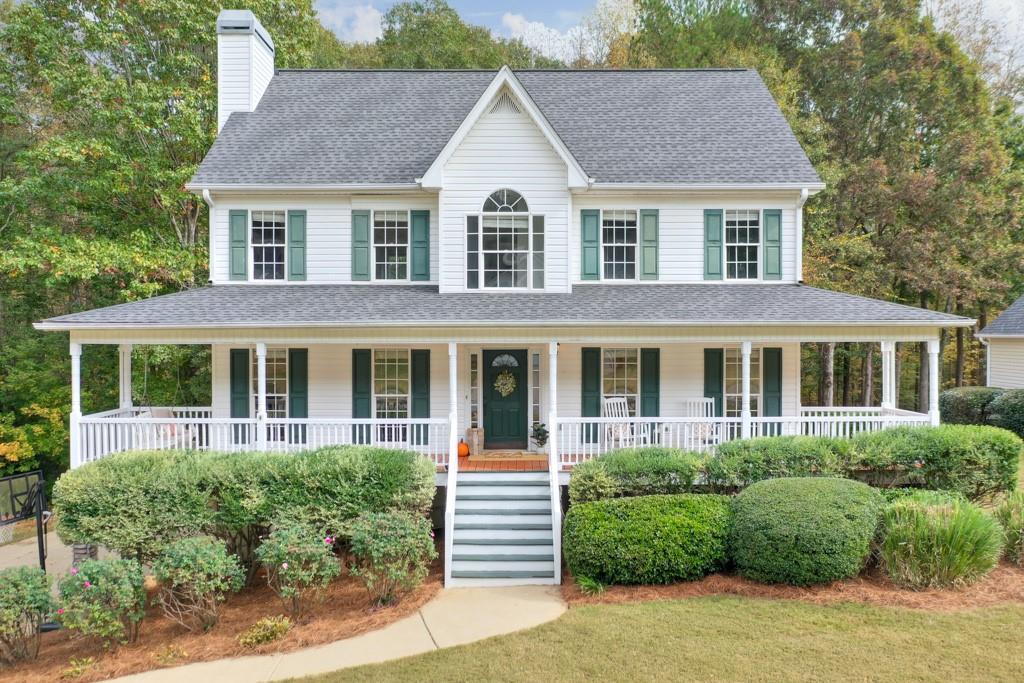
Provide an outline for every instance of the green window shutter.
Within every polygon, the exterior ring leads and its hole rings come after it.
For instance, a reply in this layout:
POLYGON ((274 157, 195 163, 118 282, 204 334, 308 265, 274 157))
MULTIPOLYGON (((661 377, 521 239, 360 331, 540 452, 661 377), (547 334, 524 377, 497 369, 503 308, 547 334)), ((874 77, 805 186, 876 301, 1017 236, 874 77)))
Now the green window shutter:
POLYGON ((411 246, 411 256, 410 281, 430 281, 430 227, 429 210, 416 210, 411 212, 410 242, 411 246))
MULTIPOLYGON (((430 350, 412 350, 410 362, 411 397, 410 418, 430 418, 430 350)), ((428 440, 427 426, 413 426, 412 443, 416 445, 425 445, 428 440)))
POLYGON ((640 248, 640 280, 658 280, 659 242, 659 212, 655 209, 646 209, 639 212, 640 230, 639 236, 640 248))
MULTIPOLYGON (((587 347, 582 349, 581 384, 581 417, 600 417, 602 412, 601 369, 601 348, 587 347)), ((599 432, 597 424, 584 425, 583 443, 596 443, 599 432)))
POLYGON ((714 413, 716 417, 724 417, 724 393, 723 389, 724 377, 724 350, 719 348, 705 348, 704 353, 704 397, 714 399, 714 413))
POLYGON ((370 225, 370 210, 353 210, 352 215, 352 235, 351 280, 356 281, 369 281, 371 264, 370 225))
POLYGON ((581 280, 600 280, 600 210, 581 210, 581 280))
MULTIPOLYGON (((368 349, 352 349, 352 417, 356 419, 365 419, 373 417, 372 408, 372 351, 368 349)), ((358 425, 353 428, 354 443, 370 443, 370 427, 363 425, 358 425)))
POLYGON ((763 417, 777 417, 782 415, 782 348, 761 348, 762 376, 762 401, 761 412, 763 417))
POLYGON ((660 417, 660 348, 642 348, 640 352, 640 397, 639 416, 644 417, 660 417))
POLYGON ((229 210, 229 276, 231 280, 248 280, 247 260, 248 252, 248 243, 247 239, 248 231, 248 212, 244 210, 229 210))
POLYGON ((250 411, 250 362, 249 349, 230 349, 230 418, 248 418, 250 411))
POLYGON ((308 349, 296 348, 288 350, 288 391, 289 395, 288 412, 290 418, 308 418, 309 391, 308 386, 308 349))
POLYGON ((767 209, 763 211, 764 224, 762 233, 763 237, 763 280, 780 280, 782 276, 782 246, 781 209, 767 209))
POLYGON ((307 214, 305 210, 289 210, 287 220, 287 234, 288 252, 287 256, 288 266, 288 280, 297 281, 304 281, 306 277, 306 252, 307 214))
POLYGON ((704 280, 721 280, 723 276, 723 211, 719 209, 705 209, 704 214, 704 280))

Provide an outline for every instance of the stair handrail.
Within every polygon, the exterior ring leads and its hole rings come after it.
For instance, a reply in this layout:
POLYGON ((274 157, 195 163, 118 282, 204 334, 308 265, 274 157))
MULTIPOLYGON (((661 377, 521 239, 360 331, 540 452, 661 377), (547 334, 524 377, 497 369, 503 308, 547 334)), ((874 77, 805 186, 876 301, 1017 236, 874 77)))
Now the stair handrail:
POLYGON ((561 583, 561 499, 559 479, 560 467, 560 460, 558 450, 558 418, 555 410, 550 410, 549 421, 551 428, 548 444, 548 460, 549 486, 551 502, 552 536, 552 546, 554 565, 554 578, 556 586, 561 583))
POLYGON ((447 466, 446 499, 444 518, 445 522, 444 531, 444 585, 450 585, 452 578, 452 564, 454 537, 455 508, 458 462, 457 416, 455 410, 449 413, 449 452, 447 466))

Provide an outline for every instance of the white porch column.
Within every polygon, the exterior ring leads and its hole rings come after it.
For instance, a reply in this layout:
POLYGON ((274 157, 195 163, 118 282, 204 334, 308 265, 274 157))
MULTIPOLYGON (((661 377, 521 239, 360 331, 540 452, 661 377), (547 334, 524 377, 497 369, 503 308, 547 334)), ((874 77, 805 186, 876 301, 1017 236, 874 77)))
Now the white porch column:
POLYGON ((257 393, 256 426, 256 442, 258 450, 263 451, 267 450, 267 436, 266 421, 267 417, 266 406, 266 358, 267 348, 265 343, 256 343, 257 373, 257 393))
POLYGON ((449 416, 450 422, 449 433, 449 468, 457 468, 459 438, 458 437, 458 399, 457 344, 449 341, 448 345, 449 395, 449 416))
POLYGON ((750 367, 752 348, 752 342, 746 341, 741 343, 742 375, 741 422, 741 437, 745 439, 751 436, 750 381, 750 367))
POLYGON ((891 361, 893 342, 887 341, 880 342, 881 352, 882 380, 882 390, 881 407, 885 409, 890 409, 893 407, 892 386, 892 381, 893 367, 891 361))
POLYGON ((80 420, 82 416, 81 407, 81 343, 70 342, 71 370, 71 401, 70 424, 70 465, 72 469, 81 465, 81 445, 80 420))
POLYGON ((132 344, 121 344, 119 347, 119 374, 120 380, 119 389, 120 399, 119 406, 123 411, 132 408, 133 401, 132 394, 132 344))
POLYGON ((932 339, 927 342, 929 358, 929 416, 931 425, 936 426, 940 424, 939 402, 939 358, 940 344, 939 339, 932 339))

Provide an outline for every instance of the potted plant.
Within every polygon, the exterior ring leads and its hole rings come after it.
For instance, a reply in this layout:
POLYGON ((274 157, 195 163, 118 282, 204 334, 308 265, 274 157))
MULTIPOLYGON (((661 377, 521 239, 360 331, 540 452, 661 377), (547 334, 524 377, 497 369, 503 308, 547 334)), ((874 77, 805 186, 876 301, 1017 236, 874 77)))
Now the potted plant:
POLYGON ((542 453, 546 452, 546 447, 549 437, 549 432, 546 426, 543 422, 536 422, 532 424, 530 440, 537 446, 537 451, 542 453))

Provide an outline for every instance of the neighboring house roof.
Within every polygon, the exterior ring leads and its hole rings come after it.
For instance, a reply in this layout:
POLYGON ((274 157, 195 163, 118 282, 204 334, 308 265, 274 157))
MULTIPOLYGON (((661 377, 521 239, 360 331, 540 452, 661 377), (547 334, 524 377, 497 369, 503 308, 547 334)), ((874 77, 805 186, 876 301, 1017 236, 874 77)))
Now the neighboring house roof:
POLYGON ((572 293, 472 292, 439 294, 437 287, 408 285, 378 286, 342 284, 218 285, 52 318, 36 325, 41 329, 207 327, 404 326, 442 324, 483 326, 545 325, 558 326, 622 324, 631 325, 732 325, 812 324, 835 325, 970 325, 972 319, 795 284, 711 284, 579 284, 572 293))
POLYGON ((981 337, 1000 336, 1024 336, 1024 295, 1018 299, 993 321, 986 326, 977 336, 981 337))
MULTIPOLYGON (((724 186, 821 186, 820 179, 758 73, 749 69, 711 69, 703 70, 521 70, 513 73, 584 171, 598 184, 724 186)), ((422 177, 499 72, 495 71, 333 71, 279 70, 253 113, 233 112, 188 186, 194 189, 227 186, 282 186, 413 185, 422 177)))

